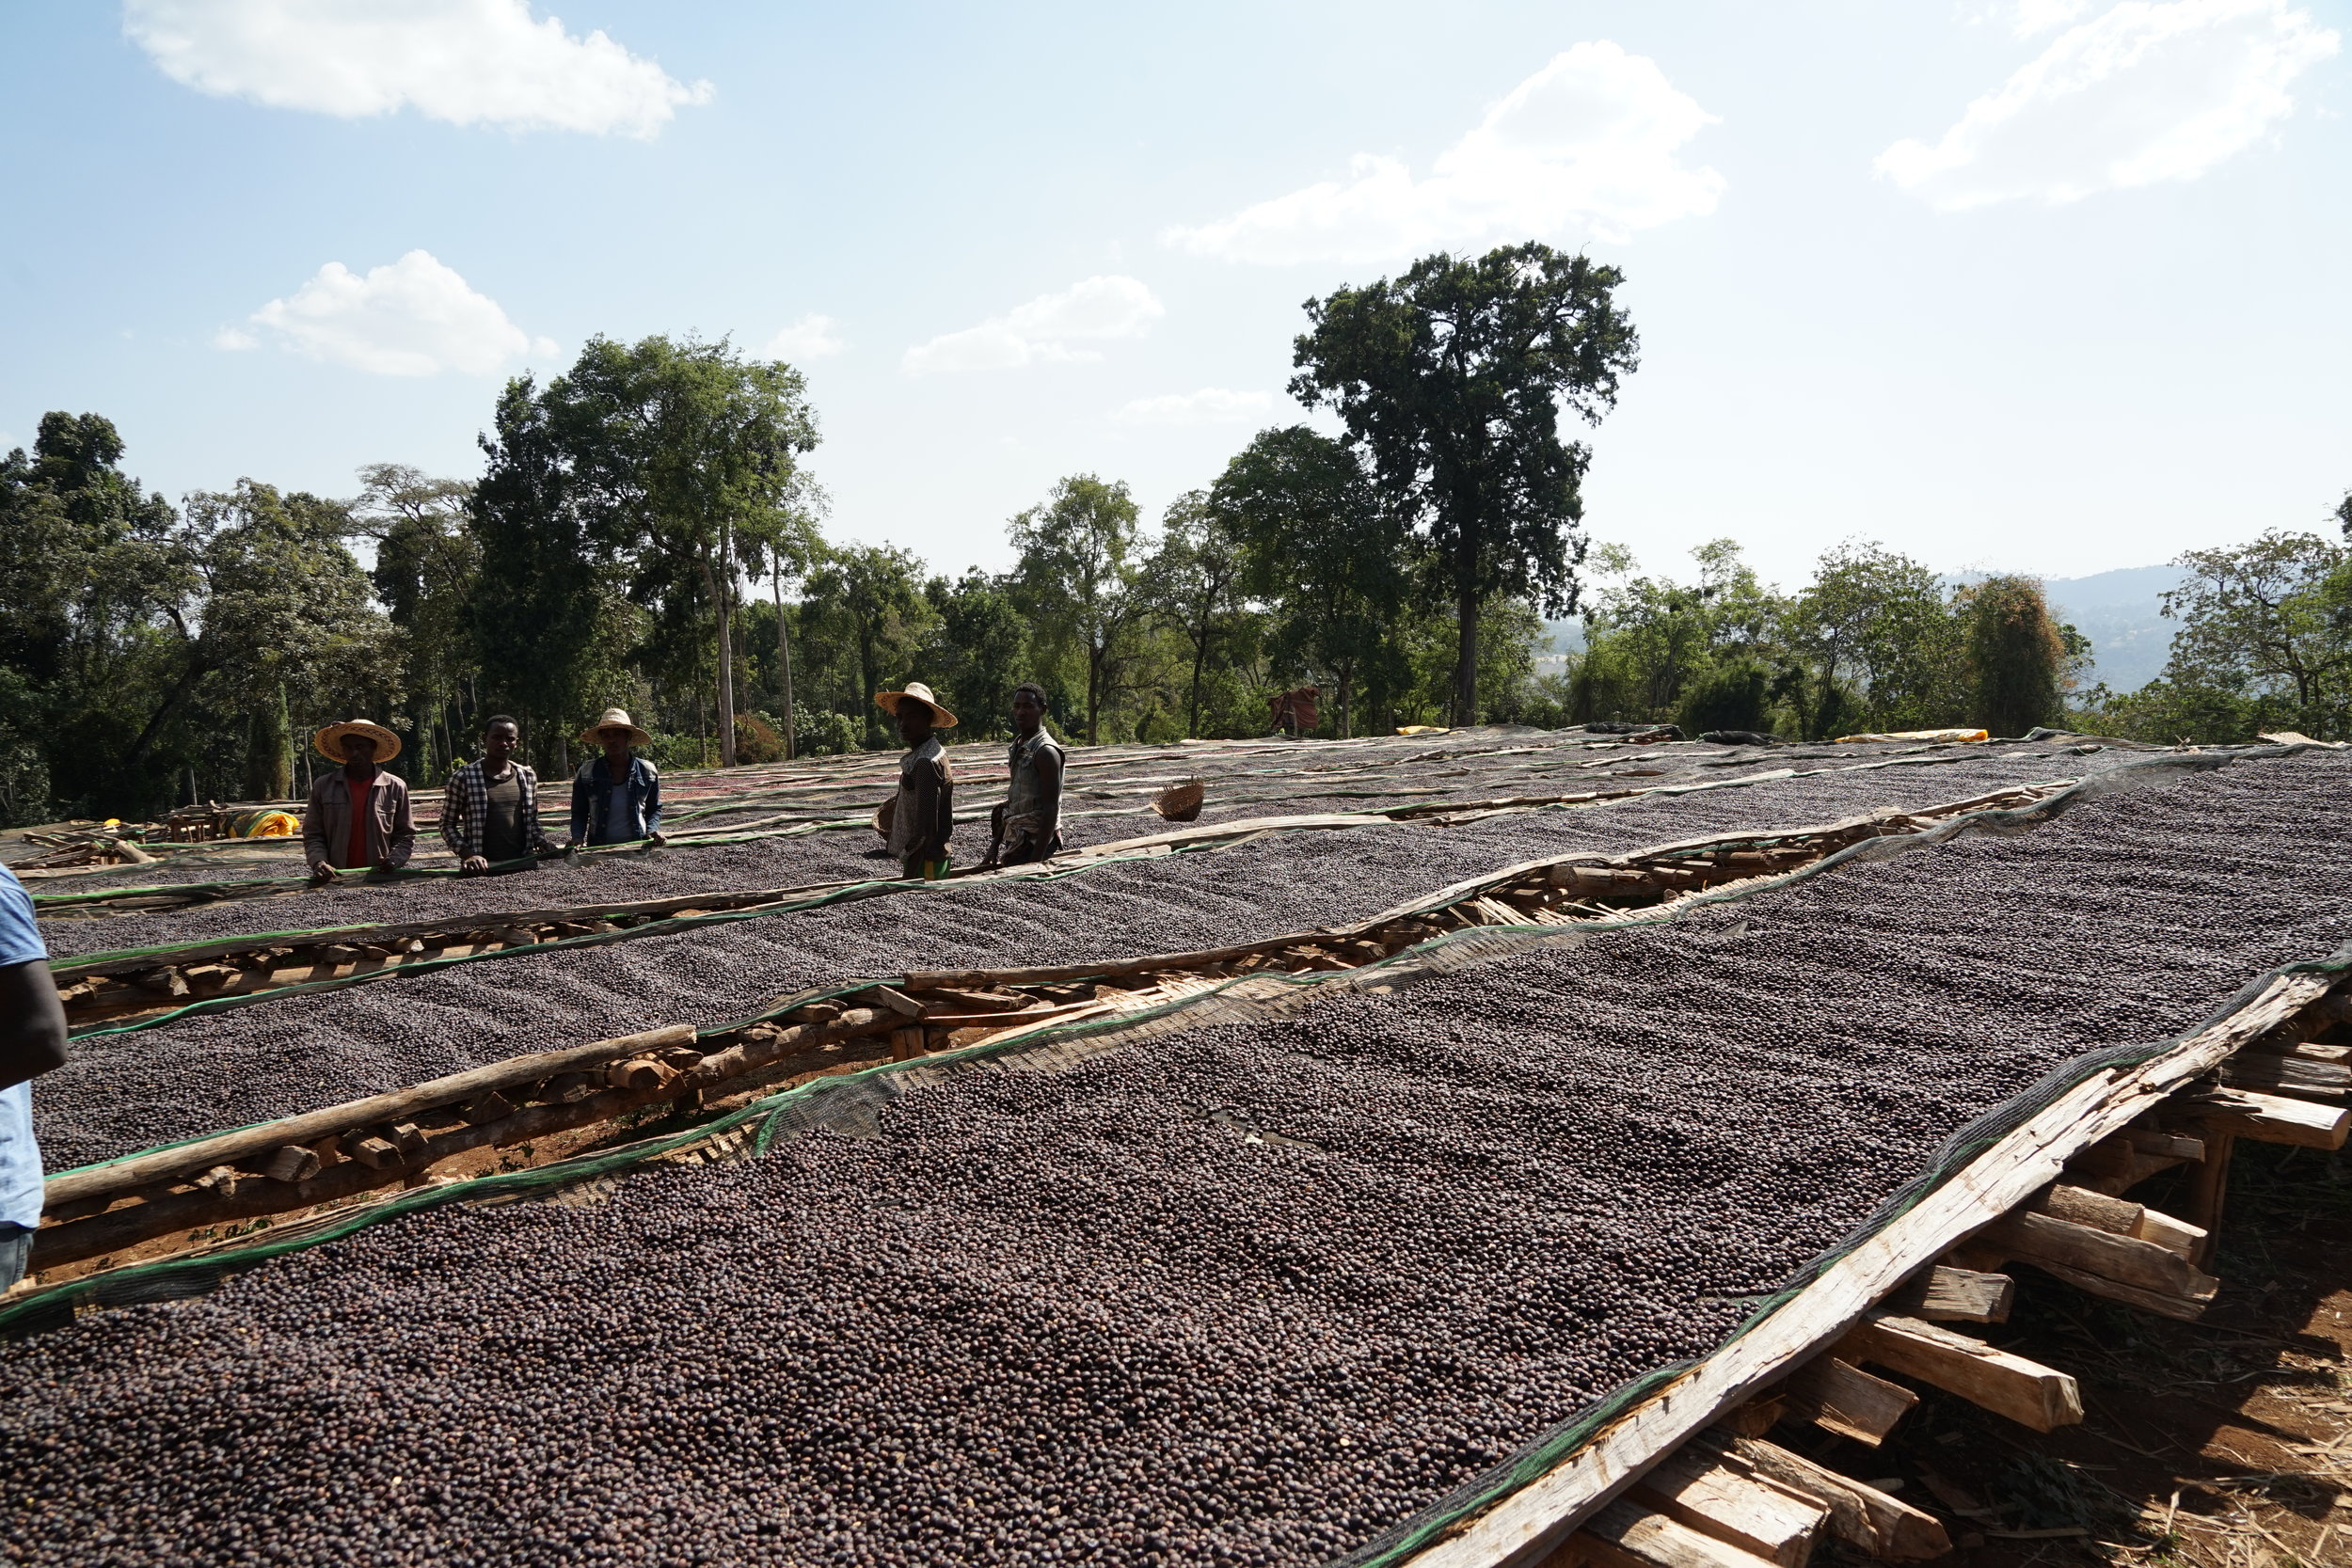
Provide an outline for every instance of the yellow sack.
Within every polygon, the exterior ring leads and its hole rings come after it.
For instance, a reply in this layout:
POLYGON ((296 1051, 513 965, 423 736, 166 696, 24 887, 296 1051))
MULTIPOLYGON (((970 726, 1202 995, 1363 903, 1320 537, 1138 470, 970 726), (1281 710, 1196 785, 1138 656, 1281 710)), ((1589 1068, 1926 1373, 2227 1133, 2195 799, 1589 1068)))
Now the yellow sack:
POLYGON ((1834 743, 1872 742, 1887 742, 1963 743, 1987 741, 1990 737, 1988 731, 1980 728, 1971 729, 1951 728, 1908 732, 1866 733, 1837 736, 1834 743))
POLYGON ((299 836, 301 830, 300 819, 292 814, 276 810, 263 810, 242 814, 232 822, 231 831, 234 836, 248 838, 278 838, 299 836))

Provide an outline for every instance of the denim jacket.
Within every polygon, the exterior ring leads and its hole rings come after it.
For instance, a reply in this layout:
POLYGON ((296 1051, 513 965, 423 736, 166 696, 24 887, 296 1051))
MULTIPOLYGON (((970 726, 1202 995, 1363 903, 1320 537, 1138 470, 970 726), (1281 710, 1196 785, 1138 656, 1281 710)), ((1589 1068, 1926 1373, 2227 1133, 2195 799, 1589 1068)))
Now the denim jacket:
MULTIPOLYGON (((609 793, 615 786, 601 752, 588 759, 574 776, 569 829, 571 840, 592 845, 617 842, 604 836, 609 816, 609 793)), ((636 829, 631 839, 641 839, 660 830, 660 796, 658 769, 644 758, 632 756, 627 784, 636 829)))

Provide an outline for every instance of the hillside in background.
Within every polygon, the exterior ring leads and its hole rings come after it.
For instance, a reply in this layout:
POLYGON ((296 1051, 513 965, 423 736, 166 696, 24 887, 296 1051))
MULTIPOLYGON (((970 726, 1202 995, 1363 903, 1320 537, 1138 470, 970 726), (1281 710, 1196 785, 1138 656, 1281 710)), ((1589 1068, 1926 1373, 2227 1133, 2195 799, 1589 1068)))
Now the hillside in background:
POLYGON ((2043 587, 2054 614, 2084 634, 2093 644, 2094 668, 2087 678, 2121 692, 2135 689, 2163 672, 2175 625, 2160 615, 2161 594, 2180 584, 2183 570, 2169 564, 2118 569, 2081 578, 2046 579, 2043 587))

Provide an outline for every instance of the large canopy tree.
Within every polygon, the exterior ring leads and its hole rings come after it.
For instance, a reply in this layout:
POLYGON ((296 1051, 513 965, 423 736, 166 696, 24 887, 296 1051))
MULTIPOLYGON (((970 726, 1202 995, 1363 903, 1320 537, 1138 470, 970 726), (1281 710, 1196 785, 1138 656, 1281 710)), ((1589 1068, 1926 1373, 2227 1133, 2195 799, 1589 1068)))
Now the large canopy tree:
POLYGON ((1458 623, 1454 718, 1465 724, 1477 717, 1478 626, 1481 604, 1497 592, 1526 598, 1558 616, 1575 609, 1576 566, 1581 558, 1580 483, 1591 458, 1587 447, 1560 437, 1564 408, 1595 424, 1614 403, 1620 379, 1638 365, 1636 333, 1613 295, 1623 279, 1617 270, 1531 242, 1465 261, 1441 253, 1422 260, 1401 277, 1307 302, 1311 329, 1296 340, 1291 395, 1304 405, 1332 407, 1345 424, 1348 443, 1364 451, 1390 507, 1413 524, 1448 565, 1440 578, 1458 623))
POLYGON ((584 346, 571 372, 547 388, 549 423, 566 455, 583 520, 602 546, 628 562, 630 595, 654 612, 657 627, 673 633, 707 614, 716 623, 717 706, 722 765, 736 763, 733 626, 742 540, 747 530, 764 545, 779 515, 796 506, 798 462, 819 438, 802 374, 785 363, 747 358, 728 344, 653 336, 628 346, 599 336, 584 346))

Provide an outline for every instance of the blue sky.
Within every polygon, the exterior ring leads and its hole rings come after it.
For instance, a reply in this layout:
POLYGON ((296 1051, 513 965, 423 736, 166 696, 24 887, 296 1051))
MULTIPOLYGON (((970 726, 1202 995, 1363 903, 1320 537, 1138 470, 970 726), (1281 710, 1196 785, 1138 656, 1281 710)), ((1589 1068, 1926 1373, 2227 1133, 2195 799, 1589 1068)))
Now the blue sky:
POLYGON ((1620 264, 1645 361, 1593 441, 1589 529, 1670 572, 1705 538, 1735 535, 1770 577, 1792 582, 1838 540, 1875 537, 1939 566, 2080 575, 2283 527, 2320 528, 2352 480, 2351 6, 2326 0, 1847 4, 842 8, 440 0, 136 0, 127 7, 16 5, 0 13, 0 150, 14 199, 0 257, 0 441, 26 442, 45 408, 103 411, 123 430, 133 469, 170 495, 248 477, 338 495, 373 460, 467 477, 503 376, 560 371, 589 335, 723 334, 805 369, 826 435, 812 465, 833 497, 835 535, 908 545, 943 569, 1004 565, 1003 522, 1073 471, 1129 480, 1152 517, 1265 425, 1297 417, 1281 394, 1303 300, 1449 249, 1535 237, 1620 264))

